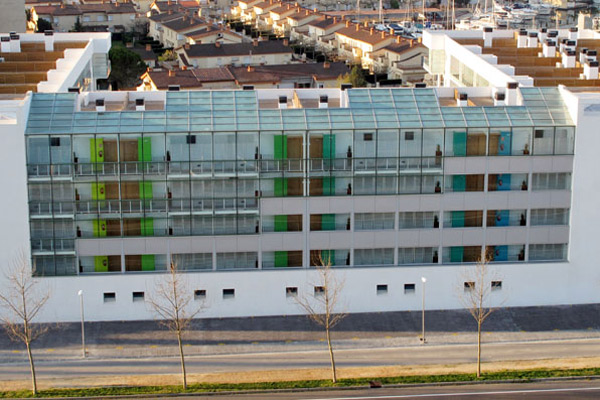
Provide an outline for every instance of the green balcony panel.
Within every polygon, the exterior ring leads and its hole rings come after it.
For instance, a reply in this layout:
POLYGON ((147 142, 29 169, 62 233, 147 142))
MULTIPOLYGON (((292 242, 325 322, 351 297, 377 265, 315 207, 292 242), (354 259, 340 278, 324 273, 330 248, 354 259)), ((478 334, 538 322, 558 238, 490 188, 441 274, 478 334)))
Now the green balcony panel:
POLYGON ((142 255, 141 258, 142 271, 153 271, 156 269, 155 266, 155 255, 142 255))
POLYGON ((140 220, 141 226, 141 235, 144 236, 154 236, 154 223, 153 218, 143 218, 140 220))
POLYGON ((274 194, 277 198, 278 197, 286 196, 288 191, 288 185, 287 178, 275 178, 274 181, 274 194))
POLYGON ((288 255, 287 251, 276 251, 274 255, 275 257, 275 263, 274 263, 276 268, 283 267, 287 267, 288 265, 288 255))
POLYGON ((153 161, 152 160, 151 138, 145 137, 143 138, 138 138, 138 161, 149 162, 153 161))
POLYGON ((464 227, 465 225, 465 211, 452 211, 452 227, 464 227))
POLYGON ((94 259, 94 271, 97 272, 108 272, 108 256, 95 256, 94 259))
POLYGON ((274 138, 274 159, 278 160, 282 160, 287 158, 287 136, 285 135, 275 135, 274 138))
POLYGON ((466 132, 454 132, 453 135, 453 150, 454 156, 466 156, 467 142, 467 136, 466 132))
POLYGON ((331 176, 329 177, 323 177, 322 181, 323 183, 323 195, 326 196, 335 195, 335 177, 331 176))
POLYGON ((464 249, 461 245, 456 247, 451 247, 450 250, 450 262, 455 263, 459 263, 463 262, 463 257, 464 249))
POLYGON ((322 214, 321 219, 322 230, 326 231, 330 231, 335 230, 335 214, 322 214))
POLYGON ((90 139, 90 157, 91 163, 99 163, 104 162, 104 150, 103 141, 102 137, 97 139, 90 139))
POLYGON ((274 219, 274 228, 276 232, 284 232, 288 231, 288 216, 286 215, 276 215, 274 219))
POLYGON ((153 196, 153 187, 152 182, 145 181, 143 182, 139 182, 139 189, 140 199, 152 200, 153 196))
POLYGON ((96 219, 98 220, 93 220, 94 236, 97 237, 106 237, 107 235, 107 227, 106 220, 100 219, 96 219))
POLYGON ((322 250, 321 253, 321 257, 323 265, 324 266, 334 266, 335 264, 335 250, 322 250))
POLYGON ((91 184, 92 188, 92 200, 105 200, 106 198, 106 188, 104 183, 93 183, 91 184))
POLYGON ((334 159, 335 157, 336 151, 336 147, 335 136, 336 135, 333 134, 329 135, 323 135, 323 158, 326 159, 334 159))
POLYGON ((466 189, 466 176, 464 175, 453 175, 452 178, 452 188, 454 192, 464 192, 466 189))

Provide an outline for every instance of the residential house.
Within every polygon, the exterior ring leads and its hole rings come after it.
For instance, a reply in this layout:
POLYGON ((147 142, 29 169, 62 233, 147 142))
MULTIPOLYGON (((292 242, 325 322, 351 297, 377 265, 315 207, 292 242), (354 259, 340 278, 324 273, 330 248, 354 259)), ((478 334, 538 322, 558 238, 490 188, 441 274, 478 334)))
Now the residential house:
POLYGON ((270 65, 291 63, 293 52, 286 40, 280 41, 261 41, 255 40, 251 43, 244 43, 222 44, 219 42, 212 44, 201 44, 191 45, 187 44, 180 48, 176 49, 179 59, 180 66, 194 67, 199 68, 209 68, 229 65, 242 66, 268 64, 270 65))
POLYGON ((257 26, 262 27, 269 27, 272 25, 268 21, 270 17, 270 11, 276 8, 281 6, 282 3, 271 0, 263 1, 258 3, 253 6, 253 12, 256 23, 257 26))
POLYGON ((62 32, 66 32, 72 29, 78 20, 83 26, 85 31, 109 31, 114 32, 121 31, 126 31, 134 22, 136 18, 137 12, 133 4, 127 3, 76 4, 68 5, 63 3, 59 6, 48 5, 31 7, 39 18, 43 18, 51 22, 55 31, 62 32))
POLYGON ((232 16, 240 18, 241 21, 246 22, 250 22, 254 20, 256 16, 254 12, 254 5, 255 5, 261 2, 261 0, 238 0, 237 5, 231 8, 232 16))
POLYGON ((172 48, 176 48, 181 46, 187 42, 185 34, 203 29, 210 25, 205 20, 195 17, 188 16, 187 14, 184 14, 179 18, 167 21, 162 24, 162 43, 165 47, 172 48))
POLYGON ((209 25, 198 30, 190 32, 184 34, 186 43, 193 44, 199 44, 214 43, 218 41, 222 43, 240 43, 244 40, 243 36, 229 29, 225 28, 221 25, 217 26, 213 25, 209 25))
POLYGON ((239 88, 250 86, 257 88, 333 88, 339 86, 339 78, 350 72, 348 66, 344 63, 326 63, 310 63, 278 65, 267 65, 240 67, 227 67, 234 77, 239 88))
POLYGON ((133 47, 133 44, 128 43, 128 49, 138 54, 147 65, 151 68, 155 68, 157 65, 157 57, 156 53, 152 49, 151 44, 146 44, 145 48, 141 48, 133 47))
POLYGON ((316 19, 321 15, 317 13, 308 9, 305 9, 298 7, 295 13, 287 16, 284 23, 283 21, 279 21, 276 25, 277 27, 274 32, 282 36, 288 36, 292 29, 303 29, 306 33, 308 30, 307 24, 316 19), (281 31, 277 31, 278 28, 281 31))
POLYGON ((351 24, 350 21, 346 21, 346 26, 335 32, 335 39, 337 46, 338 56, 354 62, 361 62, 363 68, 370 68, 372 65, 371 53, 393 43, 396 39, 396 36, 377 31, 373 28, 366 28, 366 22, 364 27, 359 24, 351 24))
POLYGON ((218 89, 227 89, 236 88, 235 79, 228 69, 224 67, 218 67, 216 68, 168 70, 164 69, 150 69, 141 76, 142 83, 137 89, 137 91, 147 91, 168 90, 169 87, 176 86, 183 90, 218 89))
POLYGON ((374 72, 381 73, 387 73, 389 79, 400 79, 404 82, 422 82, 426 73, 424 66, 424 60, 428 55, 428 51, 426 47, 414 40, 408 40, 397 37, 396 42, 372 53, 372 64, 374 72))
POLYGON ((269 16, 264 20, 265 24, 272 27, 273 31, 277 34, 283 30, 287 21, 286 17, 295 13, 300 10, 300 7, 294 7, 294 5, 290 3, 281 3, 281 5, 269 11, 269 16))
POLYGON ((171 10, 167 11, 167 12, 159 14, 154 13, 150 15, 148 19, 149 25, 149 34, 153 39, 163 43, 163 32, 164 34, 163 24, 170 21, 175 19, 182 18, 183 13, 176 13, 171 10))
POLYGON ((160 13, 164 13, 170 10, 175 13, 180 12, 190 12, 193 14, 197 14, 201 7, 200 2, 195 0, 169 0, 167 1, 153 1, 150 7, 150 11, 160 13))

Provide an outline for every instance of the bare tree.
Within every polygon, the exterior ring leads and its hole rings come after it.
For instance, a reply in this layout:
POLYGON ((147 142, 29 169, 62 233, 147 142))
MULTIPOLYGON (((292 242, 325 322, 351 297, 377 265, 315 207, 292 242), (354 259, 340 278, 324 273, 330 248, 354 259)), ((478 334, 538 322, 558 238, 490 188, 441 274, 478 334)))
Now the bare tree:
POLYGON ((32 355, 31 346, 34 341, 47 332, 48 326, 33 323, 33 321, 46 304, 50 296, 49 290, 37 287, 38 283, 33 277, 28 258, 25 252, 21 251, 11 263, 5 274, 7 284, 5 291, 0 291, 0 308, 4 311, 0 311, 0 316, 3 326, 11 340, 24 343, 27 350, 30 368, 33 394, 37 395, 37 384, 34 360, 32 355))
POLYGON ((314 296, 297 296, 295 299, 297 303, 306 313, 310 320, 325 329, 327 343, 331 366, 333 383, 337 382, 336 366, 333 347, 331 341, 331 331, 339 322, 345 318, 347 314, 338 310, 340 303, 340 296, 345 283, 344 279, 337 277, 335 272, 332 268, 331 254, 329 251, 325 257, 322 252, 318 252, 314 257, 313 263, 317 272, 317 280, 313 282, 314 290, 314 296))
POLYGON ((459 298, 464 306, 475 320, 477 324, 477 377, 481 377, 481 352, 482 340, 481 342, 482 327, 487 318, 499 308, 490 306, 492 289, 500 280, 498 276, 491 270, 490 265, 491 257, 487 255, 485 259, 481 259, 473 266, 466 267, 462 276, 462 283, 459 289, 459 298))
POLYGON ((175 334, 177 338, 180 358, 181 369, 183 388, 187 390, 187 382, 185 362, 183 347, 183 337, 189 326, 193 318, 199 314, 202 310, 202 304, 198 305, 193 305, 194 299, 193 294, 190 290, 176 262, 171 262, 168 273, 164 274, 157 278, 154 289, 147 298, 147 302, 150 307, 160 318, 159 323, 175 334))

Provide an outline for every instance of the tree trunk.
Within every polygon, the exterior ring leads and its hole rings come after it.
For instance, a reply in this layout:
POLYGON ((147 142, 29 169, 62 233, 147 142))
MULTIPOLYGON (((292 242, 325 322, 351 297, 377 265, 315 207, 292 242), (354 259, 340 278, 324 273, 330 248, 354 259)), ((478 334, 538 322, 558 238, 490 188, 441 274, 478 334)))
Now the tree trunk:
POLYGON ((181 333, 180 331, 177 331, 177 335, 179 351, 180 355, 181 371, 182 375, 183 389, 186 390, 187 388, 187 382, 186 375, 185 362, 183 348, 182 346, 181 333))
POLYGON ((480 378, 481 374, 481 322, 478 321, 478 327, 477 348, 477 378, 480 378))
POLYGON ((335 363, 333 350, 331 342, 330 334, 330 330, 328 327, 326 330, 326 335, 328 347, 328 351, 329 351, 331 365, 332 371, 332 382, 335 383, 337 382, 336 372, 336 368, 335 363))
POLYGON ((32 384, 32 391, 33 395, 37 395, 37 385, 35 368, 33 358, 32 356, 30 344, 28 340, 25 341, 29 361, 31 374, 32 384))

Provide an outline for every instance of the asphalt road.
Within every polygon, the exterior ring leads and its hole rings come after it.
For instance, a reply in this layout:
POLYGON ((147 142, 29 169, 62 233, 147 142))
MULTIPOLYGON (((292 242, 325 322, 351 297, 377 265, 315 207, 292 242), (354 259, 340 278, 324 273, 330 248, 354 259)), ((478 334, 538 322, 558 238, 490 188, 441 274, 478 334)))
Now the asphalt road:
MULTIPOLYGON (((376 349, 345 349, 336 351, 336 360, 339 367, 351 367, 393 365, 420 365, 476 362, 476 347, 472 345, 425 345, 417 347, 384 348, 376 349)), ((186 358, 187 369, 189 373, 207 373, 308 368, 325 368, 330 366, 325 344, 322 351, 283 352, 200 356, 190 356, 186 358)), ((90 377, 106 375, 170 374, 179 372, 179 361, 176 357, 159 358, 97 359, 43 361, 36 364, 38 377, 43 378, 80 377, 90 377)), ((483 344, 483 361, 534 360, 556 358, 571 358, 600 356, 600 339, 579 339, 533 342, 497 343, 483 344)), ((28 365, 24 362, 0 364, 0 380, 23 379, 28 373, 28 365)))
POLYGON ((547 400, 578 399, 600 399, 600 381, 593 380, 591 381, 571 381, 507 384, 496 384, 468 385, 390 388, 304 392, 269 393, 185 397, 189 399, 214 400, 264 399, 269 400, 387 400, 399 399, 408 400, 412 399, 443 400, 465 399, 472 400, 482 399, 501 400, 527 399, 534 400, 542 399, 547 400))

